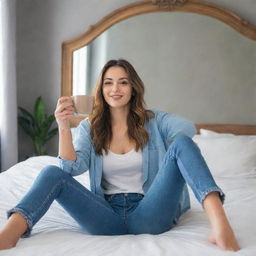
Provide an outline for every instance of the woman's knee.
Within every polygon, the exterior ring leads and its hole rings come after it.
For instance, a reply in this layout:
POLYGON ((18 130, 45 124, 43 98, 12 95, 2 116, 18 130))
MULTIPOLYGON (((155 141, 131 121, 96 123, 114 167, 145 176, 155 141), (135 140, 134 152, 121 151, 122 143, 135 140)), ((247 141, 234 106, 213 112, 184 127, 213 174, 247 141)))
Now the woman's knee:
POLYGON ((187 144, 193 142, 193 140, 187 135, 183 133, 178 133, 174 138, 173 143, 178 144, 187 144))
POLYGON ((174 138, 169 148, 172 147, 180 147, 185 148, 194 147, 192 148, 196 147, 197 149, 197 145, 196 144, 191 137, 183 133, 178 133, 174 138))
POLYGON ((183 133, 178 133, 174 138, 168 149, 170 155, 175 155, 182 151, 182 152, 185 150, 194 150, 198 151, 199 149, 195 142, 192 139, 192 138, 183 133))
POLYGON ((58 179, 58 180, 65 175, 67 174, 61 169, 57 166, 53 165, 49 165, 45 167, 44 167, 40 172, 39 176, 41 177, 50 178, 51 180, 54 179, 58 179))

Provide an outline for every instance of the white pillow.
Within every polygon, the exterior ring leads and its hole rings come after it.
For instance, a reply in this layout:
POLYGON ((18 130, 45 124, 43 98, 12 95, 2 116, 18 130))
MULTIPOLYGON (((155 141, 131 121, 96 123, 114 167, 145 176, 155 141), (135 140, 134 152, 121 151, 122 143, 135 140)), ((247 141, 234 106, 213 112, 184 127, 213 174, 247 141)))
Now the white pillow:
POLYGON ((245 175, 256 175, 256 136, 239 136, 230 134, 225 136, 224 134, 220 134, 216 133, 208 136, 197 135, 193 137, 194 142, 196 142, 200 149, 202 154, 205 159, 207 164, 210 169, 213 176, 217 177, 225 177, 245 175))
POLYGON ((231 137, 236 136, 236 135, 229 133, 220 133, 213 131, 204 129, 200 129, 200 135, 204 136, 204 137, 208 136, 206 137, 231 137))

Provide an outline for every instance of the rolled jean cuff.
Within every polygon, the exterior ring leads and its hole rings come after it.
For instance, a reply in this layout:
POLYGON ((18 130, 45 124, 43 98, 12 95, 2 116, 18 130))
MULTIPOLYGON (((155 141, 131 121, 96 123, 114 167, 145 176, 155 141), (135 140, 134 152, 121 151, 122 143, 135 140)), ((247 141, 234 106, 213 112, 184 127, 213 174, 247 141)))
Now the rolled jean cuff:
POLYGON ((13 213, 17 213, 21 214, 24 219, 26 220, 28 227, 27 231, 23 234, 22 234, 21 238, 25 238, 30 236, 33 225, 31 219, 30 219, 28 214, 22 209, 20 208, 15 207, 7 211, 7 218, 9 218, 13 213))
POLYGON ((212 192, 218 192, 220 199, 222 204, 224 204, 225 199, 225 195, 222 190, 218 187, 214 187, 210 188, 203 192, 200 197, 199 202, 202 204, 207 195, 212 192))

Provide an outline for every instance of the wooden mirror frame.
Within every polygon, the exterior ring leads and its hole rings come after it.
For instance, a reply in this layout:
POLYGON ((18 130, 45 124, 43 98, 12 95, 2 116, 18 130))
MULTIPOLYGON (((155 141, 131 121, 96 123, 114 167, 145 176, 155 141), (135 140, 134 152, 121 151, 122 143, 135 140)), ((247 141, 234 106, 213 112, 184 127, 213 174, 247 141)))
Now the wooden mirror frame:
POLYGON ((87 45, 103 32, 115 24, 130 17, 146 13, 163 12, 184 12, 195 13, 210 16, 225 23, 233 28, 243 35, 253 40, 256 40, 256 27, 235 13, 216 4, 210 3, 200 0, 148 0, 144 1, 141 1, 124 6, 112 12, 99 21, 94 25, 93 25, 83 34, 71 40, 64 41, 62 44, 62 55, 61 78, 61 96, 72 96, 73 64, 73 52, 87 45))
MULTIPOLYGON (((146 13, 163 12, 186 12, 200 14, 212 17, 227 24, 249 39, 256 40, 256 26, 253 25, 233 12, 216 4, 206 2, 202 0, 145 0, 124 6, 112 12, 99 21, 94 25, 93 25, 83 34, 71 40, 64 41, 62 44, 62 55, 61 78, 61 96, 72 96, 72 84, 73 76, 72 78, 73 66, 73 52, 87 45, 103 32, 115 24, 130 17, 146 13)), ((231 133, 239 135, 256 135, 256 125, 223 124, 196 124, 197 132, 202 128, 222 133, 231 133)), ((81 117, 74 121, 71 127, 76 127, 84 117, 81 117)))

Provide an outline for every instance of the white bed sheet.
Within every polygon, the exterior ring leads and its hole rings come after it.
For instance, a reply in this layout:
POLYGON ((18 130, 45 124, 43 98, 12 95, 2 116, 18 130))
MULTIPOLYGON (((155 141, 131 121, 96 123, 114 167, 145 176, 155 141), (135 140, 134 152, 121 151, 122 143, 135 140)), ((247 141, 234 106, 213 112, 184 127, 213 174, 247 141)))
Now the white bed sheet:
MULTIPOLYGON (((190 190, 192 208, 182 216, 177 226, 170 231, 159 235, 134 235, 112 236, 93 236, 82 232, 74 220, 55 202, 54 202, 49 210, 43 217, 34 227, 30 238, 25 238, 20 240, 15 248, 9 250, 1 251, 0 255, 18 255, 22 256, 39 255, 73 255, 84 255, 97 256, 101 255, 122 256, 142 255, 149 256, 167 255, 184 256, 203 255, 210 256, 233 255, 256 256, 256 177, 252 175, 248 174, 237 178, 218 178, 216 181, 226 193, 226 201, 224 206, 240 245, 242 249, 236 253, 223 251, 216 246, 209 243, 207 239, 210 232, 210 227, 208 219, 199 203, 195 199, 192 192, 190 190)), ((6 211, 15 205, 26 192, 41 169, 45 166, 50 164, 57 165, 57 159, 53 157, 45 156, 33 157, 23 162, 17 164, 4 173, 0 174, 0 227, 2 227, 6 221, 6 211)), ((88 173, 74 177, 84 185, 88 187, 88 173)))

